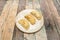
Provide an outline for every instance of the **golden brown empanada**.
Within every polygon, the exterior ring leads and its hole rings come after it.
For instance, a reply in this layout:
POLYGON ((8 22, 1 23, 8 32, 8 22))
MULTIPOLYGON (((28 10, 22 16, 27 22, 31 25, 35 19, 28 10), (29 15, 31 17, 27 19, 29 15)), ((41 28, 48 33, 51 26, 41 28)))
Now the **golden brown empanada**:
POLYGON ((32 11, 31 14, 35 16, 38 20, 40 20, 42 16, 39 12, 35 11, 32 11))
POLYGON ((24 17, 33 25, 34 24, 35 24, 36 21, 33 15, 29 14, 24 17))
POLYGON ((29 24, 27 20, 23 19, 22 19, 18 21, 20 25, 21 24, 23 27, 24 28, 27 30, 29 29, 29 24))

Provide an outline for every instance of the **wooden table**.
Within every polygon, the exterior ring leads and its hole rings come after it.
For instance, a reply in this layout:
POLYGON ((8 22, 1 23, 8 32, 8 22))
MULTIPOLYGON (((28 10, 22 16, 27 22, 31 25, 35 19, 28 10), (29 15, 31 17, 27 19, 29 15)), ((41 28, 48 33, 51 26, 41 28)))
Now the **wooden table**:
POLYGON ((28 0, 0 0, 0 40, 60 40, 60 32, 59 29, 60 29, 60 25, 59 24, 60 24, 60 16, 58 14, 60 12, 60 9, 59 8, 60 8, 59 6, 59 3, 60 1, 59 0, 58 1, 57 0, 29 0, 29 1, 28 0), (27 8, 33 8, 34 10, 35 8, 42 11, 43 14, 45 23, 42 28, 37 32, 32 34, 27 34, 22 32, 16 27, 16 25, 15 25, 15 18, 17 14, 18 13, 23 10, 27 8), (35 7, 35 4, 37 4, 37 6, 35 7), (39 3, 39 7, 37 7, 39 3), (31 3, 31 5, 29 3, 31 3), (36 7, 37 7, 37 8, 36 7))

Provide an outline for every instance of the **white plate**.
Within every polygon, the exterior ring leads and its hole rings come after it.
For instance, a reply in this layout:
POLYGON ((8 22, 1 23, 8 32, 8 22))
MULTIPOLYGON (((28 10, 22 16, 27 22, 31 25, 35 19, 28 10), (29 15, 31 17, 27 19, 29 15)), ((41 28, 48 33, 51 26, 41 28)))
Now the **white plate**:
MULTIPOLYGON (((31 14, 29 13, 35 9, 27 9, 25 10, 24 10, 19 13, 18 14, 16 17, 16 26, 22 31, 28 33, 32 33, 38 31, 40 28, 41 30, 42 25, 43 27, 44 22, 43 17, 39 20, 36 19, 36 23, 33 25, 32 26, 29 22, 30 26, 31 27, 27 30, 26 30, 17 22, 21 19, 24 18, 25 20, 24 16, 28 15, 26 14, 31 14)), ((41 13, 41 15, 42 15, 42 14, 41 13)), ((27 20, 27 19, 26 18, 26 20, 27 20)))

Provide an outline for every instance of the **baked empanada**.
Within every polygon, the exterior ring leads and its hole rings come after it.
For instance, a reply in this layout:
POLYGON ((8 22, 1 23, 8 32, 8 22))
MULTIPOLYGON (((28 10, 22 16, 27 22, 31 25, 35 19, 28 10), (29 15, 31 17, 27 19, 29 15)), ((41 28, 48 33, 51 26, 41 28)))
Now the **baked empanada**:
POLYGON ((27 31, 29 28, 29 24, 27 20, 23 19, 22 19, 17 22, 23 26, 23 29, 24 27, 27 31))
POLYGON ((42 16, 39 12, 35 11, 32 11, 31 14, 37 18, 39 20, 40 20, 42 16))
POLYGON ((33 25, 34 24, 35 24, 36 21, 33 15, 29 14, 24 17, 33 25))

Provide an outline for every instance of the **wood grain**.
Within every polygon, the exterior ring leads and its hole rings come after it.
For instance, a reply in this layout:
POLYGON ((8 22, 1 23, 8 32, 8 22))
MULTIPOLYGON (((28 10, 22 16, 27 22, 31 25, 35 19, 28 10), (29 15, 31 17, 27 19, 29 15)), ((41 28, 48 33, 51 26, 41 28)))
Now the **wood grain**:
MULTIPOLYGON (((14 31, 13 40, 24 40, 24 33, 20 31, 17 27, 16 25, 14 29, 16 29, 14 31)), ((18 10, 17 14, 18 13, 23 10, 25 9, 25 7, 26 1, 24 0, 19 0, 18 10)))
POLYGON ((39 32, 35 33, 36 39, 37 40, 47 40, 47 36, 45 26, 43 26, 41 30, 39 32))
MULTIPOLYGON (((12 1, 8 0, 4 7, 0 17, 0 37, 2 34, 1 35, 2 32, 2 26, 6 18, 7 18, 9 9, 11 5, 12 1)), ((0 38, 1 40, 1 36, 0 38)))
POLYGON ((15 17, 17 13, 18 4, 19 0, 14 0, 12 5, 11 6, 10 11, 9 9, 9 14, 7 18, 7 19, 2 27, 3 27, 2 31, 3 29, 2 36, 2 40, 12 40, 13 33, 15 22, 15 17))
POLYGON ((5 5, 7 1, 3 0, 5 1, 2 1, 0 0, 0 16, 1 14, 1 13, 3 9, 3 8, 5 5))
POLYGON ((36 40, 35 33, 31 34, 28 34, 24 33, 24 40, 36 40))
POLYGON ((59 23, 60 17, 56 8, 52 0, 48 1, 50 0, 47 0, 48 4, 49 7, 52 14, 53 19, 57 30, 58 30, 59 35, 60 33, 60 21, 59 23))
MULTIPOLYGON (((6 6, 6 7, 4 6, 3 11, 1 9, 2 13, 4 13, 4 15, 3 14, 1 14, 2 15, 2 17, 0 16, 0 22, 1 24, 0 25, 2 25, 3 24, 2 28, 3 27, 2 31, 3 30, 2 33, 3 34, 2 37, 3 37, 3 40, 6 39, 6 40, 9 40, 9 38, 8 38, 10 36, 10 38, 11 40, 60 40, 60 30, 59 29, 60 29, 60 16, 59 15, 60 13, 59 12, 60 12, 60 7, 59 7, 60 5, 58 4, 58 2, 56 2, 57 0, 40 0, 40 6, 41 6, 41 9, 43 13, 43 16, 44 16, 44 21, 45 21, 45 27, 42 28, 42 29, 38 32, 37 33, 33 33, 33 34, 27 34, 22 32, 15 26, 15 28, 13 27, 14 23, 11 22, 11 19, 15 17, 9 17, 13 15, 17 15, 13 12, 14 14, 12 14, 12 12, 13 10, 12 9, 13 6, 10 6, 13 3, 11 2, 11 4, 10 4, 10 1, 9 4, 7 3, 6 4, 8 4, 8 7, 6 6), (8 9, 6 9, 6 7, 8 8, 11 8, 10 10, 10 12, 8 11, 8 9), (14 35, 12 35, 13 32, 13 29, 14 29, 14 35), (45 30, 45 27, 46 27, 46 30, 45 30), (12 39, 12 36, 13 36, 13 39, 12 39), (7 17, 6 15, 8 15, 7 17), (11 25, 10 23, 12 23, 11 25), (7 35, 6 33, 8 33, 7 35), (4 11, 7 11, 7 12, 4 11), (55 1, 53 2, 53 1, 55 1), (55 3, 55 5, 54 4, 55 3), (7 13, 5 14, 5 13, 7 13), (11 18, 9 19, 9 18, 11 18), (8 20, 10 20, 8 21, 8 20), (3 21, 5 21, 3 22, 3 21), (9 34, 11 34, 9 35, 9 34), (9 14, 8 13, 9 13, 9 14), (11 13, 11 14, 10 13, 11 13), (59 13, 59 14, 58 13, 59 13), (12 14, 12 15, 11 15, 12 14), (5 15, 5 16, 4 15, 5 15), (7 19, 6 18, 7 18, 7 19), (5 19, 6 19, 6 20, 5 19), (5 23, 4 22, 5 22, 5 23), (4 24, 3 23, 4 23, 4 24), (11 29, 12 29, 12 30, 11 29), (8 30, 8 31, 7 31, 8 30), (47 34, 46 34, 47 33, 47 34)), ((18 8, 18 13, 21 11, 25 9, 25 4, 26 4, 26 1, 25 0, 21 0, 19 1, 19 8, 18 8)), ((35 8, 35 6, 33 5, 32 4, 35 4, 34 1, 36 2, 37 0, 33 0, 33 2, 32 2, 32 0, 29 0, 29 2, 27 3, 27 5, 29 5, 29 8, 35 8), (28 3, 30 2, 33 3, 30 5, 28 3), (31 6, 31 7, 30 6, 31 6), (33 7, 32 6, 33 6, 33 7)), ((1 32, 1 28, 0 28, 0 32, 1 32)), ((0 1, 1 2, 1 1, 0 1)), ((15 10, 14 10, 15 11, 15 10)), ((1 40, 1 39, 0 40, 1 40)))
POLYGON ((11 40, 24 40, 24 33, 22 32, 17 28, 16 27, 15 25, 13 36, 13 39, 11 40))
POLYGON ((60 0, 53 0, 53 2, 55 6, 56 7, 60 17, 60 0))
POLYGON ((47 35, 48 40, 59 40, 59 35, 56 28, 54 27, 56 27, 55 24, 55 23, 51 14, 53 14, 50 12, 53 12, 49 10, 52 8, 48 8, 52 5, 48 6, 50 5, 48 4, 51 0, 48 2, 45 0, 41 0, 40 3, 41 1, 40 6, 41 4, 41 9, 43 12, 45 23, 45 24, 47 35), (47 15, 46 16, 46 14, 47 14, 47 15))
MULTIPOLYGON (((45 29, 45 25, 43 25, 41 29, 36 33, 35 34, 36 40, 47 40, 46 30, 45 29)), ((39 11, 41 11, 40 8, 40 1, 38 0, 39 1, 35 0, 35 2, 37 5, 35 6, 39 6, 37 8, 34 6, 35 9, 39 11)), ((33 3, 33 5, 34 5, 34 4, 33 3)), ((43 14, 43 13, 42 12, 42 14, 43 14)))
MULTIPOLYGON (((37 32, 32 34, 28 34, 24 33, 24 40, 47 40, 46 31, 45 32, 45 27, 43 25, 43 28, 37 32)), ((33 3, 32 1, 32 0, 29 1, 28 2, 27 0, 28 6, 30 2, 32 2, 32 5, 31 3, 32 6, 29 6, 27 8, 39 9, 37 10, 40 11, 40 7, 38 8, 34 7, 37 5, 35 4, 39 5, 39 1, 37 0, 33 0, 33 3)))
MULTIPOLYGON (((28 34, 24 33, 24 40, 37 40, 35 38, 35 34, 28 34)), ((26 0, 26 7, 24 8, 28 9, 31 8, 29 9, 34 8, 31 6, 33 5, 29 3, 33 1, 31 0, 26 0)))

